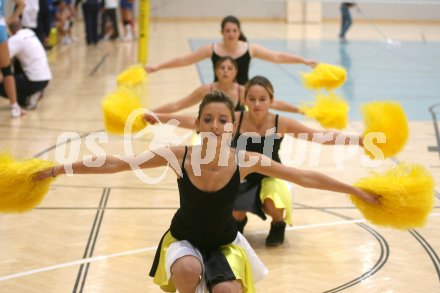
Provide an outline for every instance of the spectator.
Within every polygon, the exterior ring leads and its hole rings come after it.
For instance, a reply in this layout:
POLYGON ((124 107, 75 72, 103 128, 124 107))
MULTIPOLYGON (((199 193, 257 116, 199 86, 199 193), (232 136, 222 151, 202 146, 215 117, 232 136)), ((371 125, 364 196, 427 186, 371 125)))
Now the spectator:
POLYGON ((119 32, 117 18, 117 10, 118 4, 117 0, 104 0, 104 11, 102 16, 101 33, 101 38, 105 40, 109 40, 107 39, 113 40, 117 39, 119 36, 119 32))
MULTIPOLYGON (((43 91, 47 86, 52 77, 45 50, 43 46, 33 31, 29 29, 23 29, 20 22, 17 20, 10 24, 10 30, 13 35, 8 39, 8 46, 10 54, 10 58, 16 57, 20 63, 23 70, 23 72, 14 73, 14 78, 16 85, 16 92, 18 103, 22 106, 32 109, 36 107, 39 100, 43 96, 43 91)), ((0 86, 0 96, 7 96, 3 82, 0 86)))
MULTIPOLYGON (((86 41, 87 45, 96 45, 99 39, 98 28, 98 15, 101 7, 102 1, 100 0, 84 0, 82 7, 84 18, 85 25, 86 41)), ((83 2, 83 0, 75 0, 75 9, 78 7, 79 3, 83 2)))
POLYGON ((124 33, 122 39, 124 41, 132 41, 134 38, 134 25, 133 12, 134 0, 120 0, 120 13, 121 19, 123 26, 123 31, 124 33))
POLYGON ((61 37, 61 45, 68 45, 72 43, 71 30, 73 23, 71 19, 73 15, 71 9, 65 1, 61 0, 54 1, 54 5, 57 9, 55 15, 55 26, 57 29, 59 37, 61 37))
POLYGON ((0 11, 0 64, 1 72, 3 76, 2 87, 4 90, 5 94, 9 99, 11 107, 11 115, 14 119, 20 117, 25 114, 25 113, 17 103, 16 87, 12 73, 10 60, 9 55, 9 51, 7 41, 6 23, 10 23, 15 20, 17 20, 24 8, 25 4, 23 0, 14 0, 16 7, 12 15, 11 15, 6 22, 4 15, 5 15, 5 2, 3 1, 1 2, 0 11))
POLYGON ((340 40, 343 44, 347 42, 347 40, 345 36, 352 23, 351 13, 350 12, 350 8, 356 5, 355 3, 351 2, 342 2, 340 7, 341 13, 341 30, 339 36, 340 40))

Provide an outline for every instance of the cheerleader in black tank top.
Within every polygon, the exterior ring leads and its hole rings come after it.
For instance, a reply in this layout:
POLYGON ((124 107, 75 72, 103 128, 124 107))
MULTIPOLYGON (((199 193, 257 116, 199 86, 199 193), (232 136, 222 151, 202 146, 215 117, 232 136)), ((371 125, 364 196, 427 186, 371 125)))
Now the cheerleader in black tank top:
POLYGON ((159 244, 150 274, 156 284, 166 291, 175 289, 170 278, 172 264, 178 259, 184 256, 192 256, 197 258, 203 265, 202 279, 197 292, 203 292, 204 288, 209 288, 218 283, 234 280, 241 280, 242 286, 246 288, 247 292, 254 292, 253 284, 261 279, 267 274, 267 270, 252 249, 244 237, 238 231, 232 213, 234 203, 240 183, 240 174, 238 164, 235 172, 225 186, 216 191, 208 192, 201 190, 191 182, 185 167, 186 155, 192 150, 185 146, 185 153, 181 164, 182 176, 177 181, 180 198, 180 207, 175 214, 172 220, 170 229, 163 236, 159 244), (252 274, 243 275, 243 271, 251 269, 252 274))
POLYGON ((149 74, 164 69, 186 66, 197 63, 210 57, 214 66, 219 57, 232 56, 238 64, 238 71, 237 82, 241 85, 245 85, 249 79, 249 69, 252 58, 258 58, 268 62, 288 64, 303 64, 314 68, 318 63, 314 60, 306 59, 303 57, 286 52, 279 52, 270 50, 256 43, 248 43, 246 38, 242 32, 240 22, 235 16, 227 16, 222 20, 221 25, 222 41, 214 44, 207 44, 188 54, 171 59, 156 65, 148 65, 145 69, 149 74))
MULTIPOLYGON (((173 113, 178 111, 200 103, 205 95, 209 92, 215 90, 221 90, 230 96, 235 106, 235 111, 240 111, 244 109, 242 102, 244 91, 244 87, 235 82, 238 70, 237 64, 233 58, 228 56, 223 57, 219 57, 215 64, 214 72, 216 77, 216 82, 209 84, 201 85, 188 95, 178 100, 165 104, 150 110, 156 114, 163 113, 173 113)), ((154 124, 156 123, 155 119, 148 120, 149 123, 154 124)), ((287 106, 281 105, 281 107, 287 108, 287 106)), ((287 109, 288 112, 291 109, 287 109)))
MULTIPOLYGON (((245 110, 245 106, 241 103, 241 93, 240 86, 241 85, 237 84, 236 88, 237 93, 237 97, 238 97, 237 101, 235 105, 234 111, 239 112, 245 110)), ((210 86, 210 91, 212 91, 214 90, 213 85, 212 83, 210 86)))
MULTIPOLYGON (((276 162, 280 162, 279 152, 282 139, 285 133, 299 138, 305 136, 307 140, 312 141, 315 136, 329 138, 324 143, 329 145, 342 144, 348 144, 352 141, 356 141, 363 146, 362 139, 357 135, 352 135, 335 131, 320 130, 311 128, 295 120, 271 114, 269 110, 274 102, 274 91, 271 82, 263 76, 255 76, 248 83, 245 90, 244 102, 250 111, 240 113, 237 134, 234 141, 237 148, 261 153, 271 158, 276 162), (255 131, 261 136, 261 142, 252 141, 251 137, 244 133, 255 131), (274 122, 274 131, 270 131, 274 122), (345 140, 338 139, 341 135, 345 140)), ((291 193, 287 187, 285 181, 256 174, 252 174, 246 177, 246 183, 241 184, 238 198, 234 210, 234 217, 238 222, 238 228, 242 232, 247 220, 246 215, 247 211, 255 213, 264 219, 266 213, 272 217, 271 229, 265 243, 270 246, 283 244, 286 224, 291 224, 291 214, 292 204, 291 193)))
MULTIPOLYGON (((268 177, 264 175, 256 173, 250 173, 240 185, 239 192, 234 207, 234 211, 251 212, 257 215, 264 220, 267 218, 263 209, 263 203, 267 200, 272 200, 276 208, 285 210, 285 214, 284 221, 276 222, 272 222, 270 231, 266 241, 267 246, 275 246, 283 243, 286 224, 291 225, 291 208, 292 204, 291 193, 285 182, 279 179, 268 177)), ((279 152, 283 138, 278 135, 278 120, 279 116, 275 114, 275 124, 272 133, 257 138, 254 136, 241 133, 241 127, 243 120, 244 112, 241 112, 237 129, 236 134, 232 142, 232 146, 237 148, 237 150, 244 150, 263 154, 275 161, 281 163, 279 152)), ((238 229, 242 232, 247 221, 247 216, 242 220, 237 222, 238 229)))
POLYGON ((133 170, 133 164, 142 169, 172 166, 178 176, 177 182, 179 190, 181 206, 174 216, 170 228, 161 239, 150 274, 154 278, 154 282, 167 292, 186 291, 201 293, 208 291, 255 293, 254 283, 267 275, 267 270, 255 254, 243 236, 237 230, 232 214, 233 208, 241 178, 254 173, 261 173, 274 177, 278 177, 303 186, 328 190, 338 192, 352 194, 370 203, 378 203, 378 196, 326 176, 317 172, 301 170, 284 166, 272 160, 269 165, 263 163, 269 159, 260 154, 237 151, 229 146, 235 120, 234 106, 228 97, 222 92, 209 92, 203 100, 199 108, 199 115, 195 123, 198 132, 208 133, 200 146, 189 147, 164 147, 155 151, 149 151, 138 155, 116 156, 109 155, 46 168, 33 175, 34 180, 43 180, 70 172, 77 174, 106 174, 133 170), (249 161, 250 157, 258 159, 251 166, 239 164, 249 161), (98 161, 105 162, 98 167, 90 163, 98 161), (208 155, 213 157, 211 161, 204 162, 208 155))
MULTIPOLYGON (((244 54, 234 59, 237 64, 238 68, 238 72, 237 75, 236 80, 240 85, 244 85, 248 82, 249 78, 249 68, 251 60, 251 56, 249 50, 249 45, 250 44, 246 43, 247 48, 244 54)), ((219 59, 224 56, 222 56, 218 55, 215 51, 215 44, 212 44, 212 51, 211 60, 214 68, 219 59)), ((217 76, 214 74, 215 78, 214 81, 218 80, 217 76)))

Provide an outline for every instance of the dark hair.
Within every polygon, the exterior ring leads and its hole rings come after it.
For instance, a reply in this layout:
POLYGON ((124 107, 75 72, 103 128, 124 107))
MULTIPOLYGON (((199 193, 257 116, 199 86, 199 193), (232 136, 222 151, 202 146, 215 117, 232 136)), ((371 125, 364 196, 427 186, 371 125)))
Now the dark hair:
POLYGON ((221 23, 221 30, 223 31, 225 26, 227 23, 231 23, 236 24, 240 32, 239 40, 246 42, 247 42, 247 38, 246 38, 241 29, 241 27, 239 19, 234 16, 231 15, 224 17, 221 23))
POLYGON ((221 91, 211 91, 205 95, 200 105, 199 106, 198 119, 200 119, 202 111, 208 104, 215 103, 221 103, 226 105, 230 112, 232 119, 233 122, 235 122, 235 117, 234 106, 230 97, 223 92, 221 91))
POLYGON ((56 0, 54 1, 53 1, 52 5, 53 3, 53 6, 57 7, 65 1, 61 0, 56 0))
POLYGON ((246 98, 249 88, 255 85, 258 85, 264 87, 265 89, 269 94, 271 100, 273 100, 274 96, 274 91, 273 86, 269 80, 266 77, 257 75, 248 81, 245 87, 245 98, 246 98))
MULTIPOLYGON (((234 78, 234 82, 236 82, 236 80, 238 73, 239 70, 238 65, 235 59, 229 56, 223 56, 219 58, 215 64, 214 68, 214 72, 215 76, 216 74, 215 70, 222 65, 225 61, 229 61, 232 63, 236 70, 236 74, 234 78)), ((218 78, 216 75, 216 79, 218 78)))
POLYGON ((238 65, 235 59, 229 56, 221 56, 223 57, 219 57, 219 58, 215 64, 214 69, 216 69, 221 66, 222 63, 226 61, 230 61, 234 66, 237 71, 239 70, 238 65))

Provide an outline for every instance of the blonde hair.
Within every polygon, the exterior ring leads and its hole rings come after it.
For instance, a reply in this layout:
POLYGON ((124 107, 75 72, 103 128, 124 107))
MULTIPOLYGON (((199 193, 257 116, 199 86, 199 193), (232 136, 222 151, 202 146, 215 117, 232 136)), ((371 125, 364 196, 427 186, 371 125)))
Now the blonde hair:
POLYGON ((274 98, 274 91, 272 83, 265 77, 263 76, 258 76, 258 75, 249 80, 245 87, 245 98, 247 95, 248 91, 252 86, 257 85, 262 86, 267 91, 269 95, 271 100, 275 99, 274 98))

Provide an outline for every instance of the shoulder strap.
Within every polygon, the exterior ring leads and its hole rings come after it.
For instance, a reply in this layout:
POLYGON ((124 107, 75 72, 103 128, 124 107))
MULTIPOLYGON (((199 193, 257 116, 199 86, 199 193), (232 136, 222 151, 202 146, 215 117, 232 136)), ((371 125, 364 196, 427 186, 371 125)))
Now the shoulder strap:
POLYGON ((237 129, 237 136, 240 132, 240 130, 244 114, 244 112, 242 109, 240 113, 239 123, 237 129))
POLYGON ((184 164, 186 159, 188 148, 188 146, 185 146, 185 150, 184 155, 182 161, 182 165, 181 167, 183 172, 184 168, 184 164))
POLYGON ((279 116, 280 115, 276 114, 275 119, 275 133, 278 133, 278 120, 279 116))
POLYGON ((242 106, 241 101, 240 88, 240 84, 237 83, 237 91, 238 97, 237 102, 235 106, 236 111, 235 109, 236 112, 238 108, 239 107, 241 111, 242 106))

